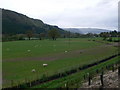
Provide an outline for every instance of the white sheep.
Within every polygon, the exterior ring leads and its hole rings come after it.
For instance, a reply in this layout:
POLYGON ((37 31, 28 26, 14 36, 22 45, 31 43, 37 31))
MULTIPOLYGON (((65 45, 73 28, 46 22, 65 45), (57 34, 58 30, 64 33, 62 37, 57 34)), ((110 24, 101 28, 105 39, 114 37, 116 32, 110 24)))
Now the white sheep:
POLYGON ((32 72, 35 72, 37 70, 33 69, 32 68, 32 72))
POLYGON ((27 50, 29 52, 32 50, 27 50))
POLYGON ((65 51, 66 54, 68 51, 65 51))
POLYGON ((43 67, 45 67, 49 64, 43 64, 43 67))

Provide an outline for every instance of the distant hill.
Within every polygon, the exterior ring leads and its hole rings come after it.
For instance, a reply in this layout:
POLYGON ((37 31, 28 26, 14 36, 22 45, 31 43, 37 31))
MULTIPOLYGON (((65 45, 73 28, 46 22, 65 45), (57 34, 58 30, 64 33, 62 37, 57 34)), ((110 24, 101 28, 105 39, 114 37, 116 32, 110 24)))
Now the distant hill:
POLYGON ((111 30, 104 29, 92 28, 63 28, 64 30, 69 31, 75 33, 82 33, 80 34, 93 33, 98 34, 102 32, 109 32, 111 30))
POLYGON ((45 33, 49 30, 53 29, 54 28, 58 29, 60 33, 64 33, 65 31, 61 29, 57 26, 54 26, 46 24, 40 20, 38 19, 36 19, 30 18, 25 15, 9 10, 2 9, 2 30, 3 28, 2 32, 3 34, 8 33, 6 34, 11 34, 11 33, 13 34, 26 33, 26 31, 30 30, 34 30, 34 32, 38 33, 45 32, 45 33))

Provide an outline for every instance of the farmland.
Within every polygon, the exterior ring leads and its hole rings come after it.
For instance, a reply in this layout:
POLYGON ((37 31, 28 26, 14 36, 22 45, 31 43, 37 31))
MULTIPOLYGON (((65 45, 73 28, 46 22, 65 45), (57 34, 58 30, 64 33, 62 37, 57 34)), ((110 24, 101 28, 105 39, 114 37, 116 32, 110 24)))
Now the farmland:
POLYGON ((35 86, 32 88, 56 88, 61 87, 65 88, 65 85, 66 83, 69 88, 81 88, 82 84, 82 82, 87 81, 85 80, 84 79, 84 75, 88 75, 86 74, 89 73, 93 76, 97 75, 96 74, 96 72, 95 74, 96 70, 100 70, 102 73, 102 68, 106 69, 104 68, 108 65, 110 65, 118 61, 118 58, 120 58, 120 57, 116 57, 116 58, 110 60, 112 61, 108 61, 93 67, 87 69, 79 72, 75 74, 73 74, 71 75, 60 79, 54 80, 50 82, 35 86))
MULTIPOLYGON (((45 75, 49 76, 58 73, 66 71, 76 67, 86 65, 94 62, 99 61, 112 55, 118 52, 118 48, 113 46, 115 44, 112 42, 102 41, 102 39, 100 38, 90 38, 71 38, 70 40, 67 38, 63 39, 57 39, 56 41, 48 40, 32 40, 7 42, 3 42, 2 54, 3 56, 3 64, 2 62, 3 68, 3 87, 7 87, 11 86, 11 80, 15 81, 14 82, 14 85, 25 82, 25 78, 27 81, 31 81, 36 79, 41 78, 45 75), (44 67, 41 65, 45 63, 49 64, 48 65, 47 67, 44 67), (31 72, 32 68, 36 70, 36 72, 31 72)), ((78 77, 79 76, 78 72, 77 74, 68 77, 73 78, 73 79, 78 77)), ((114 61, 117 61, 117 57, 115 60, 114 59, 110 62, 106 62, 107 65, 107 63, 111 63, 114 61)), ((55 85, 56 84, 52 84, 51 87, 58 87, 53 85, 55 85)), ((102 66, 98 66, 96 68, 100 67, 102 66)), ((88 70, 84 71, 82 72, 88 72, 86 71, 88 70)), ((47 85, 48 85, 49 88, 49 82, 47 85)), ((95 69, 91 69, 89 70, 93 70, 95 69)), ((59 81, 54 81, 57 82, 59 81)), ((42 86, 37 86, 40 87, 42 86)))

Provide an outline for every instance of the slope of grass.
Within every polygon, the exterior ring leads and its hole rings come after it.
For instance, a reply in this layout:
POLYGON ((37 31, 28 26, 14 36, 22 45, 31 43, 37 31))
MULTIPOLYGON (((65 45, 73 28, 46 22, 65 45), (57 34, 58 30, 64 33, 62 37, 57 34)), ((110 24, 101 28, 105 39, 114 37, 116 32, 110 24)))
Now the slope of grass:
MULTIPOLYGON (((77 88, 81 87, 83 80, 84 82, 84 78, 83 78, 85 74, 86 76, 88 72, 89 73, 93 76, 95 75, 96 70, 101 70, 102 72, 102 68, 105 68, 106 66, 114 64, 118 61, 119 61, 120 56, 119 56, 117 57, 116 57, 112 59, 109 61, 107 61, 96 66, 94 66, 85 70, 79 72, 68 76, 66 77, 51 81, 40 85, 35 86, 32 88, 54 88, 65 87, 65 85, 66 83, 68 87, 71 88, 77 88)), ((105 69, 104 70, 105 72, 105 69)))
POLYGON ((104 45, 104 43, 100 43, 92 41, 88 41, 88 39, 84 38, 80 39, 71 39, 70 44, 70 49, 68 39, 59 39, 56 41, 51 41, 47 40, 41 41, 23 41, 7 42, 3 43, 3 60, 3 64, 2 62, 3 68, 3 86, 6 87, 11 85, 11 80, 12 80, 17 83, 19 82, 20 83, 25 82, 25 79, 30 80, 32 80, 31 81, 35 79, 40 78, 45 74, 49 76, 50 75, 56 74, 56 73, 65 71, 75 67, 84 65, 92 63, 99 60, 103 59, 112 55, 117 52, 117 48, 110 46, 101 46, 99 45, 104 45), (52 61, 32 60, 19 60, 13 61, 8 58, 28 57, 37 56, 43 56, 54 55, 54 54, 63 52, 68 49, 69 51, 69 48, 71 52, 75 50, 82 49, 88 49, 85 51, 83 51, 83 53, 70 55, 72 57, 67 57, 60 59, 52 61), (48 66, 44 68, 42 65, 43 63, 47 63, 48 65, 48 66), (32 69, 36 69, 36 72, 34 73, 31 72, 32 69), (34 45, 42 45, 41 47, 39 46, 35 48, 34 45), (27 52, 28 49, 32 50, 30 51, 32 52, 27 52), (58 51, 54 51, 55 48, 58 51), (5 59, 7 59, 9 60, 4 60, 5 59), (52 46, 55 45, 55 47, 52 46), (100 46, 99 48, 97 47, 100 46), (9 47, 9 51, 8 49, 9 47))

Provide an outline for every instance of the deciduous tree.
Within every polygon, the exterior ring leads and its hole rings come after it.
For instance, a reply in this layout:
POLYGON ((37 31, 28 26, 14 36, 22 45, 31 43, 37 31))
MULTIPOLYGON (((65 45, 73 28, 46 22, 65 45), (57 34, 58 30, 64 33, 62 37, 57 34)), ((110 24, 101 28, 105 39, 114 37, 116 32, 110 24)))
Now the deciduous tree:
POLYGON ((51 29, 53 30, 49 30, 48 32, 49 38, 50 36, 53 40, 57 40, 55 39, 60 35, 57 29, 51 29))

